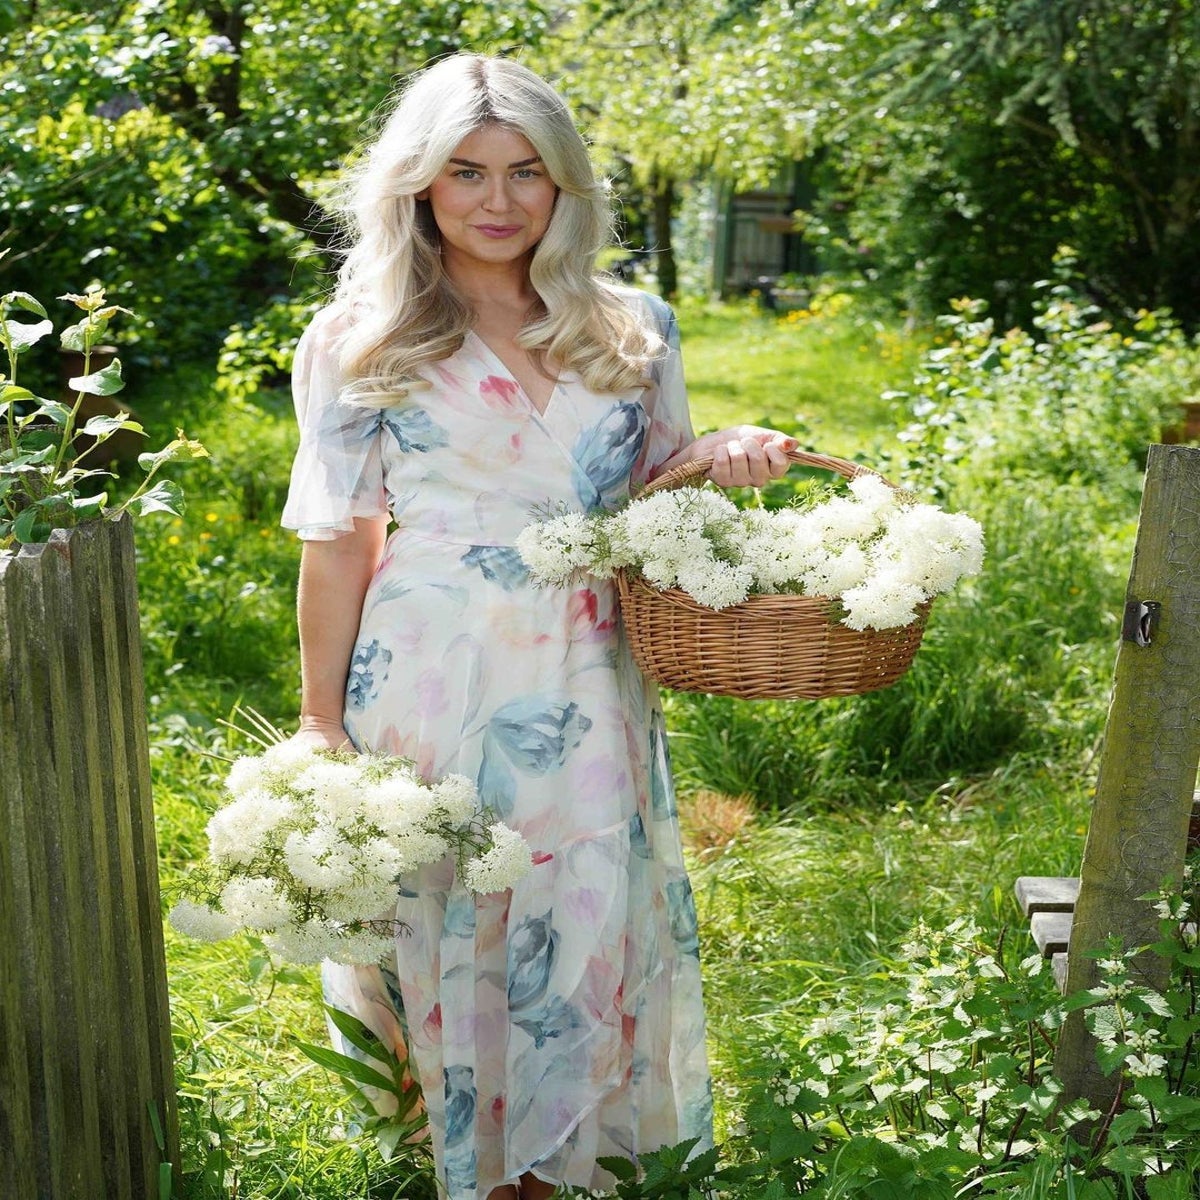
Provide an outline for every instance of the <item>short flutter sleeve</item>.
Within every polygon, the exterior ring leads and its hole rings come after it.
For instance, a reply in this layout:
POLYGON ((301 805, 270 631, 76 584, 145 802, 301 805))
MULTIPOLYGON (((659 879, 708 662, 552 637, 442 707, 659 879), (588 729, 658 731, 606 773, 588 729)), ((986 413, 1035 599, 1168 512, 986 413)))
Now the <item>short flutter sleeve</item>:
POLYGON ((665 354, 651 365, 651 384, 640 399, 650 419, 645 440, 632 474, 634 485, 643 485, 655 476, 662 465, 694 440, 683 370, 678 323, 670 306, 659 297, 646 293, 638 293, 638 298, 649 321, 659 334, 666 346, 665 354))
POLYGON ((354 518, 382 517, 388 514, 380 453, 382 410, 349 403, 341 398, 342 384, 335 342, 335 320, 327 311, 319 313, 303 334, 296 349, 292 371, 293 399, 301 437, 292 468, 290 486, 281 521, 284 527, 296 530, 305 540, 331 540, 354 530, 354 518))

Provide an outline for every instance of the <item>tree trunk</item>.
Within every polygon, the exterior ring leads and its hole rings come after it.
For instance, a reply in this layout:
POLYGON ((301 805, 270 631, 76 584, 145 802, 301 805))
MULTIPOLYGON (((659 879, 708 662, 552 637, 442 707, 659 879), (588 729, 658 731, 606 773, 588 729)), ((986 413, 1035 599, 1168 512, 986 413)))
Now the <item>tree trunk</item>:
POLYGON ((678 290, 678 276, 672 241, 671 226, 677 203, 677 197, 674 178, 656 170, 653 181, 654 258, 660 293, 667 300, 673 300, 678 290))

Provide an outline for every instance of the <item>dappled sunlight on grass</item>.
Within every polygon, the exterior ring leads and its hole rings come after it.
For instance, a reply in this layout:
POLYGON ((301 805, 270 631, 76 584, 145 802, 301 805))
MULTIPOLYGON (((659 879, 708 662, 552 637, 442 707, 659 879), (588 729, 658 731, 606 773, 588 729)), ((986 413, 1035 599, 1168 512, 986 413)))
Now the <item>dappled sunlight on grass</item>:
POLYGON ((895 433, 904 420, 883 393, 903 386, 910 378, 923 344, 922 338, 904 333, 899 322, 859 314, 853 303, 829 313, 775 315, 748 303, 718 305, 680 304, 679 313, 690 398, 696 430, 713 429, 744 422, 767 425, 798 433, 802 443, 827 453, 850 458, 895 445, 895 433))

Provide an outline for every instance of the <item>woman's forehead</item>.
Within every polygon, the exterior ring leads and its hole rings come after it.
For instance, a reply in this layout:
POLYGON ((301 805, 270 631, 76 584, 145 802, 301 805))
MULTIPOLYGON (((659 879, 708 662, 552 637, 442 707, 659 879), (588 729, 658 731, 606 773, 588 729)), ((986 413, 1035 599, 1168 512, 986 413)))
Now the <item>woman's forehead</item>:
POLYGON ((524 164, 539 158, 538 152, 524 135, 510 127, 495 123, 488 123, 471 132, 458 143, 451 155, 451 160, 492 167, 510 167, 524 164))

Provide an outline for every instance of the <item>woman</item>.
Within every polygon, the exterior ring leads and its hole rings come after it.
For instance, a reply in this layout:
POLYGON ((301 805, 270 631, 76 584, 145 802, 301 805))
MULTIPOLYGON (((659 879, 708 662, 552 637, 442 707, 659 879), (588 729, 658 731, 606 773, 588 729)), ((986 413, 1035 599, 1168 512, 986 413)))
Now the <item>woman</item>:
POLYGON ((482 799, 533 846, 533 870, 512 892, 479 898, 464 890, 448 861, 402 881, 395 971, 326 967, 329 1002, 357 1013, 400 1053, 407 1048, 426 1099, 438 1168, 451 1200, 538 1200, 561 1182, 599 1188, 609 1179, 595 1161, 711 1135, 694 904, 682 861, 661 711, 620 638, 612 588, 596 581, 561 590, 532 587, 513 541, 539 509, 613 507, 664 467, 709 453, 718 484, 761 484, 787 470, 788 438, 746 426, 692 439, 673 316, 661 301, 596 279, 593 262, 610 229, 608 201, 561 97, 514 61, 462 54, 417 74, 349 181, 346 206, 352 242, 332 304, 316 317, 298 348, 293 383, 302 436, 283 522, 305 537, 298 600, 303 690, 300 738, 331 748, 346 743, 411 756, 428 779, 456 771, 477 780, 482 799))

